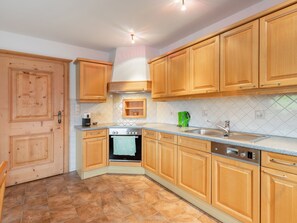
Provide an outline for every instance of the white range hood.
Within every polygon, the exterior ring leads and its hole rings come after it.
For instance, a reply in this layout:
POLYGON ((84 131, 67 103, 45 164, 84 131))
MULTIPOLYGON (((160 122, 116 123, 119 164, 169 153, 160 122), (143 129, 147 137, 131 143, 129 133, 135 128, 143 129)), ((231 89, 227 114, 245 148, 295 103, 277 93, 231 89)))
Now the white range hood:
POLYGON ((108 85, 108 91, 112 93, 117 93, 146 92, 151 91, 151 86, 149 70, 148 60, 158 55, 158 51, 152 48, 144 46, 136 46, 134 47, 121 47, 117 48, 115 52, 115 56, 113 66, 113 71, 111 81, 108 85))

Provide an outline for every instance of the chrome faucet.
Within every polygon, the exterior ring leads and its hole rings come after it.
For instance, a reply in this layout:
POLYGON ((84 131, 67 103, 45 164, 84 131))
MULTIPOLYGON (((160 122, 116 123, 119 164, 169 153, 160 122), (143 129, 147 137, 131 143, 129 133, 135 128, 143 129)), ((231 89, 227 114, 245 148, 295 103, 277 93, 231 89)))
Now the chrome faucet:
POLYGON ((223 126, 216 124, 217 127, 223 130, 224 130, 224 136, 229 136, 230 132, 230 121, 228 120, 225 121, 225 126, 223 126))

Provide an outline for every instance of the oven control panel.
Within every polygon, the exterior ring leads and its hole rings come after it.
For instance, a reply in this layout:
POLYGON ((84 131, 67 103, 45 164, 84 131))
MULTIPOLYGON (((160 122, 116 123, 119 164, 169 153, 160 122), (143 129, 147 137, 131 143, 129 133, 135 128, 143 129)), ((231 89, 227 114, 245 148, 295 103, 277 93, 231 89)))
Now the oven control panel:
POLYGON ((120 127, 116 127, 114 128, 110 128, 109 131, 109 135, 142 135, 142 131, 141 128, 134 128, 120 127))

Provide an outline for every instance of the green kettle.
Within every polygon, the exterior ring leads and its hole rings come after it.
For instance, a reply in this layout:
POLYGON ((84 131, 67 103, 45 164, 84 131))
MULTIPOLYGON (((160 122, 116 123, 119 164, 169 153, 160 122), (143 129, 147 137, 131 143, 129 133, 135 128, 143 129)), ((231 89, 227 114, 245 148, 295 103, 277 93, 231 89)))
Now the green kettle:
POLYGON ((181 127, 187 127, 189 126, 189 122, 191 117, 189 112, 185 111, 180 111, 182 112, 178 112, 178 126, 181 127))

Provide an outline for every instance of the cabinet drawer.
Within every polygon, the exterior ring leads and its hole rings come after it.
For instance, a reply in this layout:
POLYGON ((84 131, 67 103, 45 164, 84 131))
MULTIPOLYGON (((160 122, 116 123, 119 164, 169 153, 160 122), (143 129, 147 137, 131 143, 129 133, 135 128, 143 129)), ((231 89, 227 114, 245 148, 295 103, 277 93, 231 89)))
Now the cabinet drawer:
POLYGON ((99 130, 94 130, 84 131, 83 134, 83 138, 88 138, 101 137, 106 136, 106 129, 101 129, 99 130))
POLYGON ((297 157, 293 156, 278 154, 279 153, 262 152, 262 166, 284 171, 287 172, 295 174, 297 174, 297 157))
POLYGON ((143 130, 143 137, 145 137, 153 139, 157 139, 157 132, 150 130, 143 130))
POLYGON ((165 133, 161 133, 160 131, 159 136, 159 140, 162 142, 166 142, 170 143, 177 144, 177 136, 172 134, 165 133))
POLYGON ((206 152, 210 152, 211 150, 211 142, 209 141, 202 140, 188 137, 180 136, 178 138, 178 145, 179 145, 194 149, 206 152))

